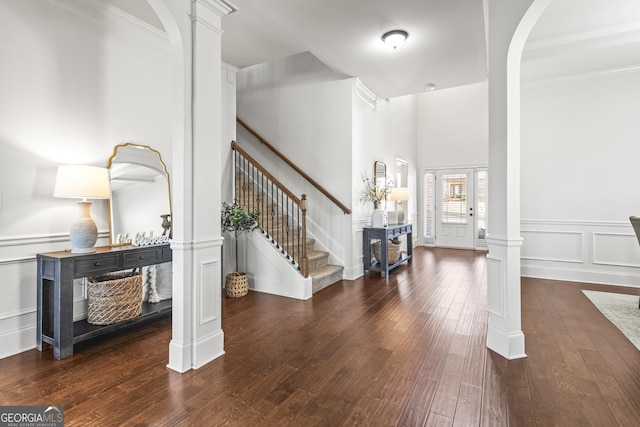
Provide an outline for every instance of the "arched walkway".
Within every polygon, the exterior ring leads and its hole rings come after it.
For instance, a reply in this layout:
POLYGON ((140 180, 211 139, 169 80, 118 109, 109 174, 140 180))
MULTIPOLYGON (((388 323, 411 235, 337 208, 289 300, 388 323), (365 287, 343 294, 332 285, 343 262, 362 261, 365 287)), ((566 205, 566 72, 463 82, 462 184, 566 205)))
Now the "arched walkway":
POLYGON ((487 336, 487 346, 509 360, 526 357, 524 336, 521 325, 520 255, 522 242, 520 235, 520 67, 523 48, 531 30, 551 0, 521 0, 513 1, 489 0, 485 3, 488 17, 489 109, 489 167, 491 171, 491 179, 489 183, 489 208, 491 212, 488 225, 489 235, 487 239, 489 250, 487 261, 489 318, 487 336))

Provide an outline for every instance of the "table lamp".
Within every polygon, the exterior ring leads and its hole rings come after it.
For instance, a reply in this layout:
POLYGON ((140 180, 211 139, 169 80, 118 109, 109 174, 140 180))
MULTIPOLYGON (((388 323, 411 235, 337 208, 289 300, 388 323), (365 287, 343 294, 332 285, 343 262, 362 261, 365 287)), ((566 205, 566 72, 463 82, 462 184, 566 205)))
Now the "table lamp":
POLYGON ((88 198, 97 199, 108 199, 110 195, 109 174, 108 169, 99 167, 84 165, 60 165, 58 168, 53 197, 66 198, 81 198, 78 202, 80 215, 78 219, 72 226, 70 233, 70 239, 72 246, 72 253, 83 254, 96 252, 94 246, 97 240, 98 234, 97 226, 91 217, 90 211, 92 202, 87 200, 88 198))
POLYGON ((396 187, 391 189, 390 200, 393 201, 398 202, 396 210, 397 210, 398 222, 400 224, 404 223, 405 219, 404 206, 403 207, 404 202, 409 200, 409 191, 408 187, 396 187))

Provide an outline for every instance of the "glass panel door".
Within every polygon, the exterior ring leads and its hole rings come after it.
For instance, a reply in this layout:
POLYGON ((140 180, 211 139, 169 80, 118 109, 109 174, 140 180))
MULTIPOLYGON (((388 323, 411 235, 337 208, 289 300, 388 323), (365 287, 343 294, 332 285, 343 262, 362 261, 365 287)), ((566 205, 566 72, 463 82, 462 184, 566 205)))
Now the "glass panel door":
POLYGON ((439 194, 435 201, 440 205, 435 207, 437 213, 435 242, 437 246, 442 246, 462 248, 474 248, 474 232, 475 226, 474 217, 474 172, 471 168, 462 170, 436 171, 436 184, 439 194))

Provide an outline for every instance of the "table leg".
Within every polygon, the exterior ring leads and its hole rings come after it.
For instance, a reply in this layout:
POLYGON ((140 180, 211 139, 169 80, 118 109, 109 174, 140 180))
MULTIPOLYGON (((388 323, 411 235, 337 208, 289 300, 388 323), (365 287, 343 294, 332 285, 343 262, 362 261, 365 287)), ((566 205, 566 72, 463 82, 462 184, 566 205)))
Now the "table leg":
POLYGON ((67 264, 63 267, 57 263, 54 284, 54 322, 53 326, 54 354, 55 359, 60 360, 73 355, 73 285, 72 264, 67 264))

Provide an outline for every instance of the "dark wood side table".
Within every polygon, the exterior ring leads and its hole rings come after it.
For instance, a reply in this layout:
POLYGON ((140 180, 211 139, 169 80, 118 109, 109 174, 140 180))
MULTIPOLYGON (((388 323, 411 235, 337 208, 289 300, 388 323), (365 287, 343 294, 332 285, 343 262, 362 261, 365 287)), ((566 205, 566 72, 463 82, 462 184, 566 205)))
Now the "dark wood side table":
POLYGON ((53 345, 53 355, 58 360, 71 356, 74 344, 122 328, 166 314, 171 312, 171 299, 154 303, 143 303, 142 314, 136 318, 110 325, 91 325, 85 320, 73 322, 73 279, 173 261, 172 252, 168 244, 149 246, 137 246, 99 247, 94 254, 73 254, 69 251, 65 251, 37 254, 37 349, 42 352, 44 342, 53 345))
POLYGON ((390 271, 405 262, 412 263, 412 224, 408 223, 407 224, 391 225, 387 227, 363 227, 363 265, 365 274, 371 271, 379 271, 382 277, 387 277, 390 271), (386 241, 403 235, 407 235, 407 252, 402 254, 397 262, 391 265, 388 264, 388 249, 386 241), (381 246, 381 260, 375 260, 378 262, 372 262, 372 245, 371 240, 379 240, 384 243, 381 246))

